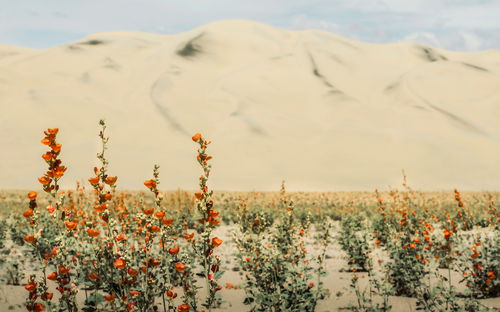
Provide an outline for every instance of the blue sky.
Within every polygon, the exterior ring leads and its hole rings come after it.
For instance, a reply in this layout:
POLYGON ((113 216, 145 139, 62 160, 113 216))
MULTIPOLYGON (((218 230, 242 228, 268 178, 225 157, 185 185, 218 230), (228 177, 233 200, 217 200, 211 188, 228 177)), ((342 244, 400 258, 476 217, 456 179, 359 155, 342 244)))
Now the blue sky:
POLYGON ((491 49, 500 49, 500 0, 298 0, 124 0, 0 0, 0 44, 10 44, 38 48, 48 48, 64 43, 77 40, 86 35, 96 32, 119 30, 132 30, 170 34, 185 31, 213 21, 227 19, 248 19, 288 29, 323 29, 346 37, 364 41, 382 43, 406 40, 415 41, 447 49, 462 51, 471 51, 491 49))

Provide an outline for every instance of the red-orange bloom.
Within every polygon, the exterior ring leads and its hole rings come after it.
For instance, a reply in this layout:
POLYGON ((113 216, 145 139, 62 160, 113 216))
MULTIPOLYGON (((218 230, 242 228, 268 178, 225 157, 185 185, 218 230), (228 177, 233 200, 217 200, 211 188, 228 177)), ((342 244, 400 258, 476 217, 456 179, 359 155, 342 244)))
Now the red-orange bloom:
POLYGON ((52 154, 49 152, 46 153, 42 155, 43 160, 48 161, 50 161, 52 158, 52 154))
POLYGON ((119 241, 126 240, 127 240, 126 236, 122 233, 118 234, 116 237, 115 235, 115 240, 119 242, 119 241))
POLYGON ((192 139, 194 142, 198 142, 202 137, 203 136, 199 133, 196 133, 192 138, 192 139))
POLYGON ((132 269, 134 268, 129 268, 128 271, 127 271, 129 275, 133 277, 137 275, 138 274, 138 270, 132 269))
POLYGON ((155 213, 156 218, 160 219, 164 219, 163 218, 165 214, 165 212, 163 211, 159 211, 155 213))
POLYGON ((30 243, 34 241, 34 235, 26 235, 24 239, 26 241, 24 242, 30 243))
POLYGON ((149 188, 151 189, 152 188, 156 188, 156 182, 153 180, 146 180, 148 181, 144 181, 144 185, 149 188))
POLYGON ((453 233, 448 230, 444 230, 444 233, 443 231, 444 235, 445 239, 446 239, 448 240, 453 233))
POLYGON ((143 209, 144 214, 148 216, 151 216, 153 214, 154 210, 154 208, 151 208, 147 209, 143 209))
POLYGON ((212 245, 216 247, 220 246, 221 245, 223 241, 217 237, 214 237, 212 240, 212 245))
POLYGON ((88 180, 90 184, 95 186, 96 185, 99 183, 99 178, 97 175, 96 177, 90 178, 88 180))
POLYGON ((60 144, 52 144, 54 145, 50 145, 50 146, 53 152, 54 151, 56 153, 60 152, 61 150, 62 145, 60 144))
POLYGON ((197 199, 199 200, 203 199, 204 195, 202 193, 198 192, 194 194, 197 199))
POLYGON ((169 249, 169 253, 172 255, 176 255, 179 251, 179 247, 178 246, 174 246, 174 247, 169 249))
POLYGON ((220 223, 220 220, 211 220, 209 221, 210 225, 215 226, 220 223))
POLYGON ((42 185, 46 185, 50 183, 53 180, 45 176, 42 177, 38 178, 38 180, 42 185))
POLYGON ((47 292, 48 293, 44 293, 41 298, 43 298, 41 299, 45 301, 49 300, 52 300, 53 296, 53 293, 47 292))
POLYGON ((54 170, 52 174, 54 178, 59 178, 63 176, 66 169, 65 167, 59 167, 55 170, 54 170))
POLYGON ((116 296, 115 294, 111 294, 113 295, 108 295, 103 298, 108 302, 110 302, 114 301, 114 300, 116 296))
POLYGON ((190 311, 190 307, 189 305, 184 303, 184 304, 178 306, 178 312, 188 312, 190 311))
POLYGON ((161 228, 155 225, 154 225, 152 226, 151 226, 150 230, 155 233, 160 232, 161 229, 159 229, 161 228))
POLYGON ((65 224, 68 230, 70 230, 70 231, 75 229, 77 225, 77 223, 72 221, 66 221, 65 224))
POLYGON ((59 266, 59 273, 63 275, 68 274, 70 270, 70 267, 65 267, 61 266, 60 268, 59 266))
POLYGON ((30 292, 32 292, 36 290, 36 283, 34 282, 30 282, 32 283, 27 284, 25 287, 26 290, 30 292))
POLYGON ((163 219, 162 222, 164 225, 169 226, 173 224, 173 219, 163 219))
POLYGON ((113 177, 108 176, 107 178, 106 176, 105 182, 106 184, 111 185, 115 184, 117 180, 117 176, 113 177))
POLYGON ((175 269, 179 272, 181 272, 185 270, 185 264, 178 262, 175 265, 175 269))
POLYGON ((31 209, 29 209, 23 213, 23 216, 26 218, 28 218, 32 216, 33 214, 33 210, 31 209))
POLYGON ((50 145, 51 143, 51 139, 47 137, 45 137, 45 138, 41 140, 41 143, 44 145, 50 145))
POLYGON ((92 229, 88 228, 90 229, 87 229, 87 232, 90 237, 96 237, 100 234, 100 230, 92 229))
POLYGON ((95 280, 96 280, 100 277, 99 276, 97 273, 93 272, 94 273, 91 273, 88 275, 90 279, 95 280))
POLYGON ((119 269, 124 269, 126 265, 126 262, 122 259, 121 258, 117 259, 114 263, 114 266, 119 269))
POLYGON ((209 217, 214 218, 216 218, 219 214, 219 212, 218 211, 210 210, 209 213, 209 217))
POLYGON ((57 278, 57 273, 55 272, 53 272, 47 276, 47 279, 52 280, 56 280, 57 278))
POLYGON ((101 212, 101 213, 105 211, 107 207, 107 205, 108 204, 104 203, 103 204, 95 206, 94 209, 99 212, 101 212))
POLYGON ((59 129, 57 128, 48 128, 48 133, 52 135, 57 135, 59 129))
POLYGON ((31 200, 35 200, 37 196, 37 193, 34 191, 32 191, 28 193, 28 198, 31 200))

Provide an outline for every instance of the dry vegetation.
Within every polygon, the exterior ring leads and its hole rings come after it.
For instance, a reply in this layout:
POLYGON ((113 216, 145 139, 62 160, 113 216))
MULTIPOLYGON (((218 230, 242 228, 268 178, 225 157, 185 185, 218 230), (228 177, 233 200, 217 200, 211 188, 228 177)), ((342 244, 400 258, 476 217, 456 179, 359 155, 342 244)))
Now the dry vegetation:
POLYGON ((109 173, 105 155, 108 139, 105 135, 105 123, 100 121, 102 150, 98 155, 101 166, 89 171, 89 181, 77 185, 75 190, 60 191, 58 183, 67 169, 59 157, 62 147, 56 140, 58 129, 47 129, 41 142, 49 149, 42 157, 49 169, 39 180, 44 191, 0 191, 0 238, 4 310, 53 311, 242 311, 334 311, 342 308, 357 311, 492 311, 500 307, 500 214, 495 203, 500 193, 423 193, 414 191, 404 182, 401 188, 383 192, 363 193, 287 193, 284 185, 279 193, 260 193, 213 192, 209 189, 210 157, 207 153, 210 142, 197 133, 192 138, 198 147, 196 159, 202 169, 197 192, 161 192, 159 166, 154 166, 151 179, 145 180, 145 192, 121 192, 116 189, 120 179, 109 173))

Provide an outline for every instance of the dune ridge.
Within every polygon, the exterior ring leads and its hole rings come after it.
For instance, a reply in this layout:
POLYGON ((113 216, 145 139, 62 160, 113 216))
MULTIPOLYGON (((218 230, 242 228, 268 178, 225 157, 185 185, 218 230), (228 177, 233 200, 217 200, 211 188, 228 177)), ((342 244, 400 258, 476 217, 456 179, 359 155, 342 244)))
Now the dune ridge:
POLYGON ((9 189, 38 187, 36 178, 44 173, 45 166, 40 156, 42 131, 48 127, 59 127, 63 150, 61 157, 69 168, 63 182, 64 187, 73 187, 76 180, 90 178, 99 147, 97 121, 104 117, 109 125, 111 173, 119 176, 119 186, 126 189, 142 189, 142 182, 149 177, 154 163, 161 164, 162 189, 196 188, 199 170, 194 160, 195 146, 189 139, 194 132, 201 132, 214 142, 209 151, 214 155, 212 184, 214 188, 228 190, 278 190, 283 178, 291 189, 308 191, 371 190, 401 183, 401 169, 406 168, 411 184, 417 188, 433 190, 457 187, 468 190, 498 190, 500 186, 500 51, 454 52, 410 42, 387 44, 364 43, 319 30, 291 31, 249 21, 231 20, 211 23, 181 34, 167 35, 132 32, 109 32, 92 34, 78 41, 43 50, 0 45, 0 140, 1 147, 0 188, 9 189))

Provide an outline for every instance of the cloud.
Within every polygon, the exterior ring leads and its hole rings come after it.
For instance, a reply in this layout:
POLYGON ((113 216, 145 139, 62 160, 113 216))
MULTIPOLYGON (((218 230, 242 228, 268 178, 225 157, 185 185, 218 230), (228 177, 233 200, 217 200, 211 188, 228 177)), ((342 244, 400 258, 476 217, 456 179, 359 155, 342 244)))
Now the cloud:
POLYGON ((412 40, 452 50, 465 50, 500 49, 500 20, 497 15, 500 10, 500 1, 494 0, 297 0, 255 0, 251 1, 237 0, 186 0, 182 1, 164 0, 97 0, 75 1, 49 0, 19 0, 3 2, 0 12, 0 42, 37 48, 46 48, 59 44, 80 39, 82 36, 96 32, 119 30, 134 30, 150 32, 173 33, 182 32, 213 21, 225 19, 248 19, 290 29, 321 29, 359 40, 382 43, 406 40, 412 40))

